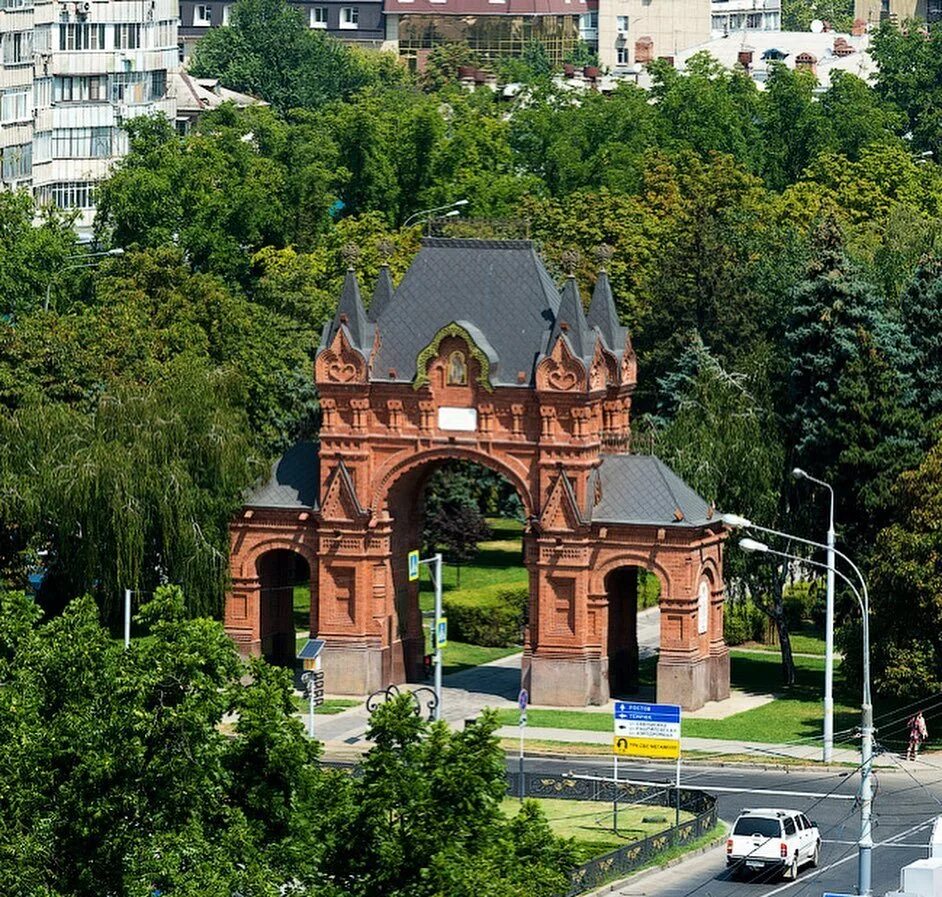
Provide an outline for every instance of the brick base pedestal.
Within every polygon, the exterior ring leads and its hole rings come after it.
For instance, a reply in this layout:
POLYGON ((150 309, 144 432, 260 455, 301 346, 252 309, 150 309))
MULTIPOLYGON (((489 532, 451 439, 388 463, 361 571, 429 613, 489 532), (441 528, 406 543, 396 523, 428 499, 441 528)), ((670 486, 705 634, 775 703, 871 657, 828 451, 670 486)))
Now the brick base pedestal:
POLYGON ((333 642, 328 638, 323 653, 322 668, 324 672, 325 689, 333 694, 360 696, 369 694, 389 684, 384 678, 384 660, 387 667, 389 650, 377 644, 352 644, 348 642, 333 642))
POLYGON ((677 704, 686 710, 697 710, 710 701, 724 700, 729 697, 729 651, 692 662, 659 662, 657 668, 657 703, 677 704))
POLYGON ((530 701, 535 704, 558 706, 575 706, 598 705, 606 703, 609 697, 606 670, 603 670, 603 660, 598 657, 535 654, 523 658, 522 682, 529 691, 530 701))

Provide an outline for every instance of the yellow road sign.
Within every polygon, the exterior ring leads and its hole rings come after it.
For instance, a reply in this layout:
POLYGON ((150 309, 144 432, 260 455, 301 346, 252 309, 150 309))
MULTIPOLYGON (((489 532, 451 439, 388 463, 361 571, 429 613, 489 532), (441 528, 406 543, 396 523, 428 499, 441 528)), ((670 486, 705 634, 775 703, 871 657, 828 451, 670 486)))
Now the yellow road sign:
POLYGON ((618 755, 662 759, 677 759, 680 755, 680 741, 673 739, 647 738, 615 736, 613 740, 613 752, 618 755))
POLYGON ((419 565, 420 559, 418 550, 414 550, 409 552, 408 553, 408 575, 409 581, 415 581, 419 579, 419 565))

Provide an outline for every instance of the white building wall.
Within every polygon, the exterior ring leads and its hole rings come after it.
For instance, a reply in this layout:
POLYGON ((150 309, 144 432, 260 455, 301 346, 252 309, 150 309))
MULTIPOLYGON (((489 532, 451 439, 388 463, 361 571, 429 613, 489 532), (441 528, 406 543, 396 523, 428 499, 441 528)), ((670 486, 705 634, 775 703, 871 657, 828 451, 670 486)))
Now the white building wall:
POLYGON ((38 203, 51 202, 80 210, 79 230, 90 227, 93 217, 92 196, 94 185, 105 177, 116 159, 127 151, 127 135, 121 129, 124 122, 139 115, 162 113, 172 121, 176 118, 175 101, 168 90, 170 75, 178 66, 179 0, 0 0, 0 186, 7 188, 30 186, 38 203), (28 92, 30 100, 24 109, 21 93, 28 92), (31 50, 25 59, 22 52, 24 46, 31 50))
POLYGON ((622 70, 641 62, 662 57, 673 57, 686 48, 708 40, 710 36, 711 14, 711 0, 599 0, 598 38, 600 63, 605 67, 622 70), (638 53, 639 41, 646 46, 648 39, 651 43, 647 52, 638 53))

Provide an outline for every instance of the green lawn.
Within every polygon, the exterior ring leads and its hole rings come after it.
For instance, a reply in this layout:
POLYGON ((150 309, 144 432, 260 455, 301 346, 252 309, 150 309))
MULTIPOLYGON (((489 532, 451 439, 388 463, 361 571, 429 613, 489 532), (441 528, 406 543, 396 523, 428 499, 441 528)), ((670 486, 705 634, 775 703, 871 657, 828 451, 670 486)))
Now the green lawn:
MULTIPOLYGON (((553 833, 561 837, 575 839, 579 848, 584 848, 583 859, 602 854, 622 846, 626 843, 657 833, 673 826, 675 814, 672 809, 659 806, 620 804, 618 810, 618 835, 613 832, 613 808, 612 803, 561 799, 538 799, 538 803, 546 816, 553 833), (643 822, 644 817, 662 819, 658 822, 643 822)), ((516 798, 508 797, 503 800, 502 809, 505 815, 512 817, 519 811, 520 803, 516 798)), ((681 812, 681 822, 691 818, 691 814, 681 812)))
POLYGON ((449 641, 443 649, 443 674, 448 675, 517 653, 522 649, 518 647, 486 647, 458 642, 449 641))
MULTIPOLYGON (((522 522, 500 518, 487 518, 494 538, 480 544, 478 553, 472 563, 461 567, 460 574, 460 589, 475 589, 482 586, 527 583, 528 575, 522 561, 522 522)), ((434 591, 428 571, 422 570, 420 585, 420 606, 423 611, 434 610, 434 591)), ((445 562, 443 566, 443 592, 455 592, 458 588, 458 569, 456 565, 445 562)))
MULTIPOLYGON (((739 652, 732 650, 731 655, 731 678, 733 686, 751 693, 782 693, 780 698, 759 708, 742 712, 723 720, 684 720, 681 732, 685 736, 771 743, 787 742, 818 735, 821 730, 824 661, 818 658, 796 658, 797 683, 790 690, 781 689, 780 661, 777 655, 739 652)), ((610 714, 587 711, 564 711, 531 709, 528 713, 528 724, 532 727, 547 727, 594 731, 611 731, 610 714)), ((847 729, 859 722, 859 710, 838 691, 835 703, 835 731, 847 729)), ((515 725, 518 720, 517 711, 500 711, 499 717, 502 725, 515 725)))
MULTIPOLYGON (((823 631, 809 627, 790 633, 790 640, 793 652, 800 654, 810 654, 824 656, 825 652, 825 640, 823 631)), ((767 651, 776 655, 780 654, 780 647, 776 645, 769 645, 760 643, 750 642, 741 646, 748 649, 767 651)))
MULTIPOLYGON (((315 715, 333 715, 361 704, 362 702, 356 699, 337 698, 335 699, 325 699, 322 705, 315 708, 315 715)), ((308 700, 305 696, 293 695, 293 701, 298 711, 307 713, 309 706, 308 700)))

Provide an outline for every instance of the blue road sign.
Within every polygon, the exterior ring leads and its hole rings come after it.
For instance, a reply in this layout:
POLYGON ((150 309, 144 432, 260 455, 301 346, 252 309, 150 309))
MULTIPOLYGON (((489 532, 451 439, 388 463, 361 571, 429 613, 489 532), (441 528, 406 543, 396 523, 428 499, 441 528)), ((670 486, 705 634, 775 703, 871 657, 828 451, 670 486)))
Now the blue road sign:
POLYGON ((528 693, 526 689, 521 689, 519 694, 518 701, 518 706, 521 711, 526 711, 528 703, 528 693))
POLYGON ((681 718, 681 710, 679 706, 666 704, 652 704, 632 702, 616 701, 614 707, 613 712, 615 720, 680 723, 681 718))

